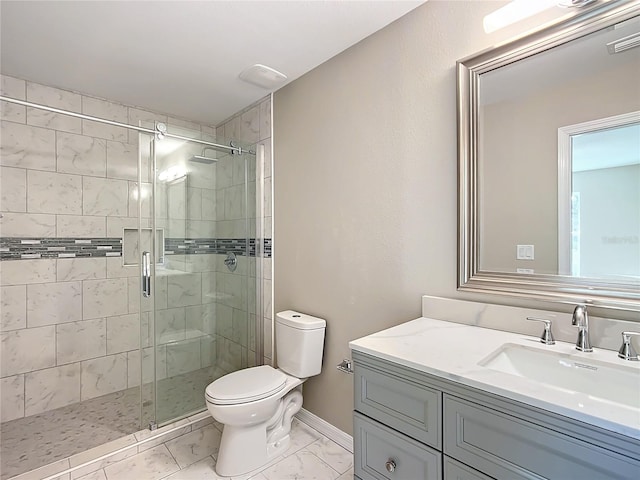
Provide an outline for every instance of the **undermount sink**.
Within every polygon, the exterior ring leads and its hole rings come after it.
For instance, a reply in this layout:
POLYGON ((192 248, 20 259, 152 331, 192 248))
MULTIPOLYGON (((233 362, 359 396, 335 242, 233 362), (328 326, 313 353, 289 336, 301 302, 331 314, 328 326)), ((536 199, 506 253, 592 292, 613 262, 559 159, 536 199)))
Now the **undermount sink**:
POLYGON ((590 399, 620 404, 640 410, 640 369, 615 363, 589 359, 566 353, 543 350, 516 344, 505 344, 478 363, 486 368, 521 377, 567 392, 578 392, 587 395, 590 399))

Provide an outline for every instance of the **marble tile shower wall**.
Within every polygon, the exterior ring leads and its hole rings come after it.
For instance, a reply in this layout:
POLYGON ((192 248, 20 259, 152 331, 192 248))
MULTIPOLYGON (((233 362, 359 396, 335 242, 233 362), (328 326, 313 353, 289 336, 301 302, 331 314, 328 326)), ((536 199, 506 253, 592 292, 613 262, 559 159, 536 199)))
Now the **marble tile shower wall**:
MULTIPOLYGON (((123 257, 37 259, 1 262, 1 421, 19 418, 139 385, 141 374, 145 382, 153 371, 149 333, 152 305, 139 297, 138 266, 123 265, 123 257), (144 347, 140 361, 139 343, 144 347)), ((4 103, 0 110, 3 134, 0 140, 1 200, 0 236, 8 237, 76 238, 122 237, 124 228, 137 228, 137 176, 138 134, 124 129, 4 103)), ((157 350, 157 376, 162 378, 226 362, 228 367, 238 368, 236 350, 250 347, 238 320, 248 303, 255 305, 248 288, 242 288, 242 272, 255 271, 250 259, 242 258, 236 274, 228 274, 221 255, 173 256, 156 280, 156 336, 163 346, 157 350)), ((172 117, 0 75, 2 94, 127 123, 162 121, 172 126, 199 131, 204 139, 215 140, 215 129, 172 117)), ((233 202, 214 190, 226 181, 216 179, 215 166, 194 166, 211 170, 192 176, 205 184, 193 183, 189 191, 188 214, 176 220, 168 212, 159 222, 167 236, 211 236, 217 230, 232 237, 235 218, 227 218, 224 206, 229 205, 229 217, 235 217, 233 202)), ((143 215, 149 217, 148 207, 143 200, 143 215)))

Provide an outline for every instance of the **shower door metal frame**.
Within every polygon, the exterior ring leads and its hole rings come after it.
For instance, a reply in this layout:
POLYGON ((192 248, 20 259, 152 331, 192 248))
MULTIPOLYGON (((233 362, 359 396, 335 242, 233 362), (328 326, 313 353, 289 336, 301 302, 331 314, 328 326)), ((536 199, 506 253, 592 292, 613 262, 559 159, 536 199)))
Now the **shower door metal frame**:
POLYGON ((147 133, 153 135, 160 134, 170 138, 187 141, 195 141, 211 147, 223 150, 227 150, 232 154, 240 154, 247 153, 256 154, 252 151, 248 151, 234 145, 223 145, 203 140, 198 140, 187 137, 158 130, 158 125, 165 125, 162 123, 156 123, 154 129, 133 125, 79 113, 57 108, 0 95, 0 101, 6 101, 6 102, 56 113, 109 125, 130 129, 143 133, 147 133))

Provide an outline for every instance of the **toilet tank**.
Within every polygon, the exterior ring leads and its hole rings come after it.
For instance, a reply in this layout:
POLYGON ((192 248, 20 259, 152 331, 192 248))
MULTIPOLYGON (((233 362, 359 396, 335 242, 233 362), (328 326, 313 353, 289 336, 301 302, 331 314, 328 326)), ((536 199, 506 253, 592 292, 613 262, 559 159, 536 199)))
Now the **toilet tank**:
POLYGON ((322 319, 294 311, 288 310, 276 314, 275 333, 276 351, 278 368, 291 375, 298 378, 305 378, 316 375, 321 372, 326 321, 322 319))

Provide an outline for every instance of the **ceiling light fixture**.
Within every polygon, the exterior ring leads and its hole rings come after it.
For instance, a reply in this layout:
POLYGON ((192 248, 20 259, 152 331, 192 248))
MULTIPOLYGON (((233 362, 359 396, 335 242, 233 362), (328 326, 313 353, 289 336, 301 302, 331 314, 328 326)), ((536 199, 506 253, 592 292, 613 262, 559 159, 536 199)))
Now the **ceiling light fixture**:
POLYGON ((579 8, 591 3, 596 0, 515 0, 497 10, 485 16, 483 20, 483 26, 486 33, 490 33, 529 17, 555 6, 564 7, 572 7, 579 8))
POLYGON ((260 64, 255 64, 240 73, 239 78, 244 81, 265 89, 271 90, 281 85, 281 84, 288 79, 286 75, 270 67, 260 64))

